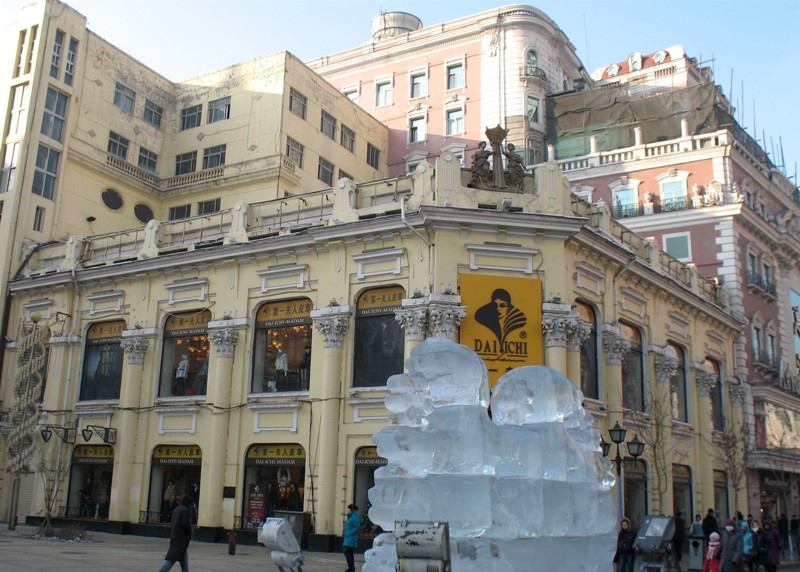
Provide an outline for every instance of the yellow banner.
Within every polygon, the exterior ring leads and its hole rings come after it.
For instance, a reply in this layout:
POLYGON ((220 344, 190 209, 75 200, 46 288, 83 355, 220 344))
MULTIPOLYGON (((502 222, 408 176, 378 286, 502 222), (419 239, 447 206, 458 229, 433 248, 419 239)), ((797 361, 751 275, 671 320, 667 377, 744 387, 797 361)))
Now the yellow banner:
POLYGON ((112 463, 114 455, 112 446, 108 445, 79 445, 74 448, 73 455, 74 458, 90 459, 109 459, 112 463))
POLYGON ((312 302, 306 298, 301 298, 264 304, 259 308, 256 318, 257 322, 274 321, 279 321, 303 318, 310 318, 310 313, 313 308, 312 302))
POLYGON ((366 310, 387 309, 400 307, 405 296, 404 288, 397 286, 385 288, 368 290, 362 293, 359 297, 357 305, 358 311, 362 312, 366 310))
POLYGON ((461 324, 459 341, 477 353, 486 362, 491 388, 505 372, 517 367, 543 364, 542 305, 542 285, 540 279, 462 274, 460 278, 460 291, 463 305, 468 307, 467 314, 461 324))
POLYGON ((87 340, 110 339, 121 337, 123 329, 125 328, 125 321, 116 321, 114 322, 96 323, 89 328, 87 334, 87 340))
POLYGON ((261 445, 254 445, 248 449, 247 456, 248 459, 268 458, 277 459, 305 459, 305 452, 303 447, 297 444, 263 444, 261 445))
POLYGON ((193 445, 162 445, 155 448, 153 455, 153 459, 175 459, 179 458, 184 459, 202 459, 201 447, 193 445))

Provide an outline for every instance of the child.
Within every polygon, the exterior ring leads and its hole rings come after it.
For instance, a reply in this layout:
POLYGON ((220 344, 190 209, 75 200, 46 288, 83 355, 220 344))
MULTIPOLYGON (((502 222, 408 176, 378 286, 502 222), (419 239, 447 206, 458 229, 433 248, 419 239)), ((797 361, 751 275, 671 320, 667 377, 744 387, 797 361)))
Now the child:
POLYGON ((719 572, 719 566, 720 562, 719 558, 720 548, 720 537, 718 533, 714 532, 710 534, 709 541, 704 560, 703 567, 703 572, 719 572))

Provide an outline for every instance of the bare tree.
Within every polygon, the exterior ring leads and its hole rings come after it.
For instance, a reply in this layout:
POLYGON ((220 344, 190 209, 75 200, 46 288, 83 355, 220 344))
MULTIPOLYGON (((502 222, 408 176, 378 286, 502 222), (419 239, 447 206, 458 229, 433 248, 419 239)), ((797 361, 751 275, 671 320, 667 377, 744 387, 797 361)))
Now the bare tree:
POLYGON ((734 492, 734 506, 739 507, 741 485, 742 485, 746 476, 747 446, 749 435, 747 426, 743 423, 738 424, 730 420, 722 434, 720 452, 723 458, 729 484, 733 486, 734 492))
POLYGON ((41 533, 51 537, 53 532, 52 519, 57 513, 57 505, 61 496, 61 491, 68 474, 68 467, 65 456, 62 454, 63 444, 59 438, 48 442, 43 442, 39 450, 39 461, 37 467, 37 471, 42 480, 44 495, 45 518, 40 528, 41 533))

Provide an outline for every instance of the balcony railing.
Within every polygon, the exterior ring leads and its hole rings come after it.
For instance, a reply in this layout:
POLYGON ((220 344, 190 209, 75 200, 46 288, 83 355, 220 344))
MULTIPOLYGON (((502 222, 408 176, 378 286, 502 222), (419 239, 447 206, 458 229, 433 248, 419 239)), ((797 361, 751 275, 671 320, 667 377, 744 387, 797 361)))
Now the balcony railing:
POLYGON ((773 297, 776 297, 777 293, 775 284, 765 277, 758 273, 750 270, 747 273, 748 287, 762 292, 766 295, 773 297))
POLYGON ((548 81, 547 80, 546 73, 540 68, 536 66, 524 66, 520 68, 520 76, 524 78, 533 78, 538 79, 544 82, 548 81))
POLYGON ((773 353, 757 348, 753 350, 753 360, 755 364, 769 370, 778 371, 780 370, 780 359, 773 353))

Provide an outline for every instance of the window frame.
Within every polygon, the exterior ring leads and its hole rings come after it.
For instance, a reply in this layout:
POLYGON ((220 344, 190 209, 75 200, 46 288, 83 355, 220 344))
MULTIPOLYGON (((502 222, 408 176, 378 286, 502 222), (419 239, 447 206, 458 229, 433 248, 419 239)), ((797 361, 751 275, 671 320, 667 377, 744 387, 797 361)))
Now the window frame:
POLYGON ((58 164, 61 152, 40 142, 37 152, 32 188, 33 193, 47 199, 53 200, 58 176, 58 164), (43 153, 47 154, 44 160, 45 165, 40 165, 43 153), (37 187, 37 182, 41 183, 37 187))
POLYGON ((342 94, 348 99, 355 104, 358 105, 360 104, 360 85, 358 84, 346 86, 342 88, 342 94))
POLYGON ((304 152, 304 145, 287 135, 286 156, 293 161, 298 168, 303 168, 304 152), (299 156, 299 161, 293 156, 294 155, 299 156))
POLYGON ((129 114, 133 114, 135 107, 136 92, 123 84, 117 81, 115 85, 115 90, 113 102, 116 107, 129 114))
POLYGON ((623 408, 647 414, 647 389, 646 344, 642 329, 638 326, 628 322, 619 321, 620 329, 624 339, 630 341, 630 347, 623 357, 622 362, 622 392, 623 408), (634 337, 638 337, 638 345, 635 341, 634 337))
POLYGON ((208 373, 208 362, 210 351, 210 342, 208 338, 208 322, 212 316, 209 310, 176 313, 169 316, 162 329, 162 352, 159 364, 159 376, 157 390, 157 399, 173 397, 187 397, 202 396, 206 394, 208 373), (184 376, 179 376, 183 359, 178 356, 186 356, 187 362, 184 376), (177 325, 183 325, 181 320, 188 320, 185 328, 178 328, 177 325), (177 322, 176 327, 170 327, 171 320, 177 322))
POLYGON ((466 80, 465 60, 460 60, 447 62, 445 65, 445 90, 448 91, 465 88, 466 80))
POLYGON ((372 167, 378 171, 380 167, 380 158, 381 152, 379 148, 368 142, 367 145, 367 163, 372 167))
POLYGON ((685 232, 668 233, 662 234, 662 249, 674 258, 682 262, 692 262, 692 254, 691 231, 683 231, 685 232), (677 239, 679 238, 685 238, 687 256, 677 256, 671 252, 668 247, 668 241, 677 239))
POLYGON ((61 58, 64 46, 64 42, 66 35, 64 31, 57 29, 54 37, 53 48, 51 57, 50 72, 50 78, 58 79, 60 72, 60 66, 61 58))
POLYGON ((140 169, 155 175, 157 172, 158 155, 154 152, 144 147, 140 147, 139 150, 138 162, 137 164, 140 169))
POLYGON ((599 321, 597 309, 591 304, 582 300, 576 300, 575 305, 580 320, 591 325, 591 333, 581 343, 579 350, 580 358, 580 388, 586 398, 601 400, 601 375, 602 369, 600 360, 601 354, 601 332, 598 326, 599 321))
POLYGON ((226 144, 221 144, 210 147, 203 150, 202 170, 224 167, 226 159, 226 144))
POLYGON ((336 139, 337 118, 323 109, 321 110, 320 127, 320 132, 325 136, 335 141, 336 139))
POLYGON ((408 117, 408 123, 407 144, 427 142, 427 125, 426 114, 413 114, 408 117))
POLYGON ((409 72, 409 99, 426 98, 429 94, 429 89, 428 85, 429 83, 428 72, 426 68, 425 70, 413 70, 409 72), (415 93, 415 87, 418 87, 418 93, 415 93), (419 79, 423 81, 414 81, 419 79))
POLYGON ((199 216, 213 214, 219 212, 221 209, 221 200, 218 196, 218 198, 210 199, 197 202, 197 215, 199 216))
POLYGON ((198 105, 189 106, 181 109, 179 123, 179 131, 183 131, 201 126, 202 114, 202 104, 196 104, 198 105))
POLYGON ((531 125, 540 123, 540 116, 541 100, 540 98, 530 94, 526 95, 526 115, 528 123, 531 125), (535 102, 535 105, 533 109, 533 117, 531 117, 531 102, 535 102))
POLYGON ((340 143, 346 150, 352 153, 355 153, 355 148, 356 136, 355 131, 351 129, 343 123, 341 124, 340 143))
POLYGON ((226 120, 230 118, 231 104, 231 96, 224 97, 214 100, 208 102, 207 107, 207 124, 209 124, 220 121, 226 120))
POLYGON ((683 346, 668 340, 667 345, 674 350, 676 362, 676 370, 670 378, 670 406, 671 418, 675 421, 686 423, 690 423, 689 399, 686 351, 683 346), (677 415, 676 408, 678 409, 677 415))
POLYGON ((37 205, 35 207, 33 224, 31 229, 36 232, 41 232, 44 227, 45 216, 46 214, 44 207, 37 205))
POLYGON ((462 135, 466 133, 465 118, 465 109, 463 105, 458 105, 460 106, 449 107, 444 110, 445 116, 445 135, 448 136, 462 135), (460 127, 460 129, 453 129, 454 124, 456 128, 460 127), (454 117, 454 114, 459 114, 454 117))
POLYGON ((175 166, 175 176, 180 176, 196 172, 197 168, 197 150, 185 153, 176 155, 175 166))
POLYGON ((168 221, 181 220, 191 218, 191 203, 169 207, 168 212, 168 221))
POLYGON ((289 101, 288 105, 289 111, 301 118, 301 119, 305 120, 307 115, 307 106, 308 98, 300 91, 290 86, 289 93, 289 101))
POLYGON ((70 40, 64 74, 64 83, 72 87, 77 57, 77 51, 79 43, 77 39, 71 37, 70 40))
POLYGON ((48 85, 40 133, 58 142, 62 142, 64 125, 66 120, 66 112, 68 100, 67 95, 48 85), (51 94, 55 95, 51 99, 51 94), (57 131, 56 135, 53 131, 57 131))
POLYGON ((335 172, 335 165, 331 162, 324 158, 325 157, 320 156, 318 166, 318 179, 323 182, 330 186, 333 186, 333 179, 335 172), (329 177, 323 177, 327 173, 329 177))
POLYGON ((374 81, 375 99, 374 103, 376 108, 389 106, 393 105, 393 83, 392 78, 381 78, 374 81))
POLYGON ((161 129, 163 118, 163 108, 152 100, 146 99, 145 102, 143 112, 143 120, 150 125, 158 129, 161 129))
POLYGON ((124 352, 121 346, 121 333, 125 326, 124 321, 115 320, 108 322, 97 322, 90 325, 86 332, 80 380, 79 401, 118 400, 120 397, 124 352), (97 352, 90 350, 90 348, 98 348, 97 352), (90 377, 89 373, 90 369, 94 370, 90 377), (96 361, 93 367, 89 364, 96 361), (101 368, 108 371, 100 372, 101 368))
POLYGON ((402 373, 404 354, 404 333, 395 317, 405 295, 404 288, 397 286, 382 287, 366 289, 358 295, 354 323, 354 342, 353 347, 351 388, 374 387, 385 387, 389 375, 402 373))
POLYGON ((130 140, 127 138, 113 131, 110 131, 108 140, 107 151, 110 155, 127 162, 128 152, 130 148, 130 140))

